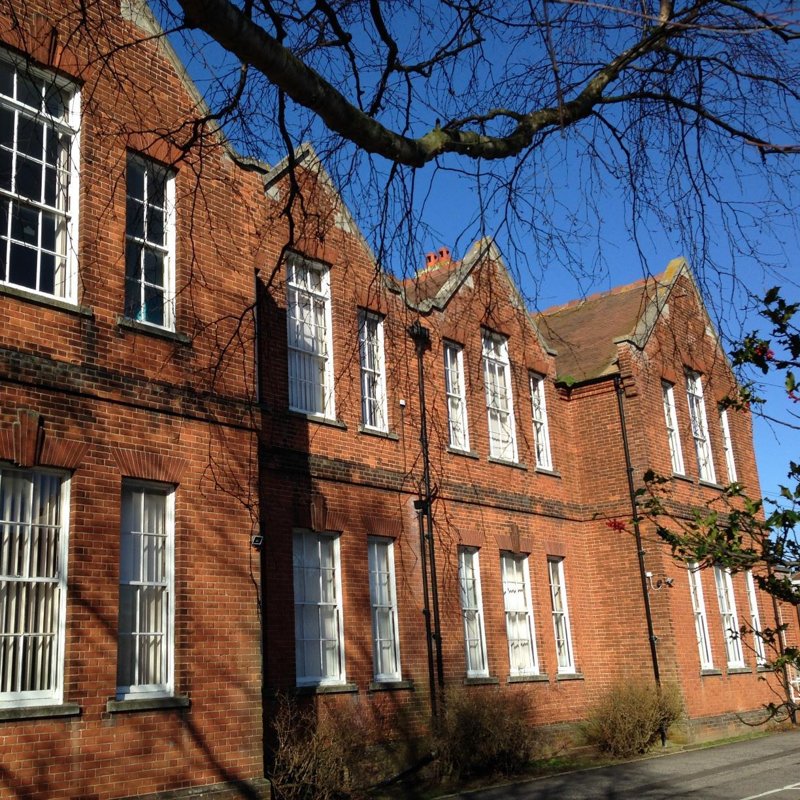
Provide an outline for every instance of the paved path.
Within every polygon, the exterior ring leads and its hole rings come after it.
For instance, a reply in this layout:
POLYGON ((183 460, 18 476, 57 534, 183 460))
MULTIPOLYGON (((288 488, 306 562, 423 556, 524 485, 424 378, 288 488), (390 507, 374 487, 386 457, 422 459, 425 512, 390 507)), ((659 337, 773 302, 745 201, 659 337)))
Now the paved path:
POLYGON ((680 800, 687 798, 698 800, 800 800, 800 731, 791 731, 716 747, 673 754, 625 764, 588 770, 455 796, 467 800, 680 800))

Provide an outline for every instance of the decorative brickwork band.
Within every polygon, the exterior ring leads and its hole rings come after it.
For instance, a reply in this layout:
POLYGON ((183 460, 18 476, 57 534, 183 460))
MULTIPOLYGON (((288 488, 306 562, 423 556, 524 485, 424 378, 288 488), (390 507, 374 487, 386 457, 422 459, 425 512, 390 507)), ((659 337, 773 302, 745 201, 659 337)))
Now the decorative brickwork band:
POLYGON ((138 478, 174 484, 180 483, 187 466, 187 459, 118 447, 112 447, 112 454, 121 474, 126 477, 138 478))

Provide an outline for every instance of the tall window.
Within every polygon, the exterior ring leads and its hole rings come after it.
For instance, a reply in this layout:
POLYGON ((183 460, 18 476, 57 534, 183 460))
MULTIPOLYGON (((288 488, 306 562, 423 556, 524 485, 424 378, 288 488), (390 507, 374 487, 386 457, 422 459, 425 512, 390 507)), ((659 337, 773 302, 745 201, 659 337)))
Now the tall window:
POLYGON ((696 562, 692 562, 687 565, 690 590, 701 669, 713 669, 713 663, 703 591, 700 570, 696 562))
POLYGON ((467 677, 479 677, 488 675, 488 667, 484 627, 478 550, 474 548, 459 548, 459 572, 466 653, 467 677))
POLYGON ((334 405, 331 327, 331 307, 329 270, 321 265, 310 263, 295 257, 287 262, 287 318, 289 405, 292 410, 331 418, 335 415, 334 405))
POLYGON ((753 641, 753 647, 755 652, 757 665, 762 666, 766 664, 765 644, 761 634, 761 627, 756 588, 754 578, 751 570, 747 570, 744 574, 749 607, 750 619, 750 624, 752 629, 753 641))
POLYGON ((19 287, 73 302, 76 295, 79 95, 62 81, 19 62, 0 60, 0 283, 19 287))
POLYGON ((728 416, 727 409, 720 409, 720 421, 724 451, 729 482, 733 483, 738 480, 728 416))
POLYGON ((469 442, 465 379, 465 375, 463 363, 463 347, 449 342, 444 344, 445 385, 448 411, 449 443, 451 448, 463 451, 469 451, 469 442))
POLYGON ((174 329, 175 243, 175 197, 174 176, 168 169, 146 158, 129 153, 127 160, 126 201, 126 281, 125 316, 130 319, 168 329, 174 329))
POLYGON ((687 395, 692 431, 697 459, 700 479, 710 482, 716 481, 708 429, 701 377, 698 373, 689 370, 686 374, 687 382, 687 395))
POLYGON ((545 382, 544 377, 536 374, 531 374, 530 379, 534 441, 537 467, 544 469, 552 469, 552 464, 549 435, 545 396, 545 382))
POLYGON ((685 470, 679 433, 677 420, 677 416, 674 398, 673 385, 666 381, 662 381, 662 388, 663 404, 666 428, 671 457, 672 469, 673 473, 679 475, 685 474, 685 470))
POLYGON ((64 636, 65 627, 68 508, 68 482, 59 475, 43 471, 6 469, 0 470, 0 648, 0 706, 57 703, 62 701, 64 636))
POLYGON ((342 619, 339 537, 310 532, 298 532, 293 537, 293 569, 295 612, 295 638, 296 672, 298 685, 343 683, 345 679, 342 619))
POLYGON ((400 681, 401 676, 393 546, 393 542, 388 539, 370 538, 368 544, 368 555, 370 586, 370 597, 372 612, 374 674, 376 681, 400 681))
POLYGON ((717 593, 726 649, 727 663, 729 668, 743 667, 744 664, 738 620, 733 590, 731 573, 729 569, 715 566, 714 571, 717 593))
POLYGON ((123 485, 120 549, 119 624, 119 645, 117 675, 117 693, 119 698, 132 697, 143 694, 171 694, 173 690, 174 552, 174 490, 161 485, 130 482, 123 485))
POLYGON ((512 675, 528 675, 538 673, 538 662, 535 642, 528 561, 527 557, 519 557, 509 553, 501 553, 501 563, 507 636, 509 648, 510 671, 512 675))
POLYGON ((548 563, 551 597, 553 623, 559 673, 575 673, 575 668, 572 646, 570 624, 565 584, 564 565, 564 558, 549 558, 548 563))
POLYGON ((362 311, 360 315, 360 333, 359 337, 362 401, 362 419, 364 427, 382 431, 387 431, 387 412, 386 381, 384 349, 383 318, 373 313, 362 311))
POLYGON ((501 335, 485 331, 483 335, 483 358, 485 389, 489 431, 490 457, 509 461, 517 461, 517 452, 511 381, 511 373, 508 353, 507 338, 501 335))

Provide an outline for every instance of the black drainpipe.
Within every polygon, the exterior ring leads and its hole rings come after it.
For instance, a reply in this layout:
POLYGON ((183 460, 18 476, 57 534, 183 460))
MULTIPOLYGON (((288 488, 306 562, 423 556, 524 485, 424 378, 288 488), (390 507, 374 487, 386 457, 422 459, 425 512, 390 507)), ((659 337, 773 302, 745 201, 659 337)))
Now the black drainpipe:
MULTIPOLYGON (((644 557, 645 553, 642 543, 633 474, 634 470, 631 460, 624 407, 624 393, 619 375, 614 375, 614 382, 616 393, 626 465, 628 489, 639 568, 645 611, 655 685, 660 688, 661 684, 660 672, 657 649, 657 636, 655 635, 648 589, 647 577, 644 557)), ((666 730, 662 724, 660 731, 662 746, 666 746, 666 730)))
POLYGON ((431 712, 434 720, 437 716, 437 684, 440 694, 444 689, 444 677, 437 577, 433 529, 432 499, 425 391, 424 369, 423 356, 431 347, 429 330, 417 321, 407 329, 414 343, 417 357, 420 411, 420 440, 423 463, 423 484, 419 499, 413 504, 418 513, 424 600, 423 613, 425 618, 431 706, 431 712), (434 645, 436 656, 436 670, 434 675, 434 645), (433 626, 431 626, 431 603, 433 608, 433 626), (430 569, 430 590, 428 579, 428 569, 430 569))

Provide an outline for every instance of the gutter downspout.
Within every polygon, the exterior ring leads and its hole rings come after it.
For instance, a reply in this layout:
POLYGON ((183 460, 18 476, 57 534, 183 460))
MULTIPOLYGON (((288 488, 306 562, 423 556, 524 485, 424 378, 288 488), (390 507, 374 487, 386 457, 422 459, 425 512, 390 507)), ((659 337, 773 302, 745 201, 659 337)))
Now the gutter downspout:
MULTIPOLYGON (((616 394, 626 466, 628 490, 639 568, 651 656, 654 679, 657 687, 661 688, 661 681, 657 647, 658 639, 654 631, 652 612, 648 590, 647 577, 638 512, 629 444, 624 407, 624 393, 619 374, 613 376, 616 394)), ((660 730, 662 746, 666 746, 666 731, 662 723, 660 730)))
POLYGON ((432 718, 436 719, 438 711, 436 689, 442 694, 444 690, 444 676, 437 576, 435 554, 435 542, 433 532, 432 497, 425 393, 424 354, 431 346, 429 330, 417 321, 407 329, 410 336, 414 342, 417 358, 420 411, 420 441, 423 464, 423 484, 419 499, 414 504, 419 520, 421 562, 423 579, 424 605, 423 613, 425 617, 432 718), (431 626, 431 614, 429 599, 428 568, 430 572, 430 598, 433 608, 433 626, 431 626), (434 678, 433 652, 435 644, 436 670, 434 678), (427 565, 426 562, 426 543, 427 545, 427 565))

